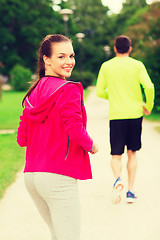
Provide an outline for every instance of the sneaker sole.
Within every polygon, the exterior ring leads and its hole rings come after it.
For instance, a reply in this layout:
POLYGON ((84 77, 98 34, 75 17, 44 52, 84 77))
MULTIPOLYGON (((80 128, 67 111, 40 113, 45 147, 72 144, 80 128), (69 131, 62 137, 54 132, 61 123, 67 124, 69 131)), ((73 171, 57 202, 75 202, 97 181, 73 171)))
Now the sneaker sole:
POLYGON ((126 203, 133 203, 137 200, 135 198, 126 198, 126 203))

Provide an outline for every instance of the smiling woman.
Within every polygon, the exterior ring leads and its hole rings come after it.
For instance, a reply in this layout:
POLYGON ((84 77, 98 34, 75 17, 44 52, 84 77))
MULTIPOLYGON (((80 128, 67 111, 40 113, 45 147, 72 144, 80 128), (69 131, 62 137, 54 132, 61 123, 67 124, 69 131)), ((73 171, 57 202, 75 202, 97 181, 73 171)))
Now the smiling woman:
POLYGON ((45 63, 45 75, 57 76, 63 78, 68 77, 66 78, 70 77, 70 76, 75 64, 75 61, 74 56, 75 56, 72 44, 71 42, 64 42, 62 43, 57 43, 55 47, 55 45, 52 46, 52 53, 53 53, 51 57, 47 57, 45 54, 43 57, 43 59, 45 63))
POLYGON ((25 182, 27 189, 45 221, 46 221, 51 232, 52 240, 79 240, 80 234, 80 221, 78 188, 77 179, 83 180, 92 178, 91 166, 90 165, 89 152, 94 155, 98 150, 96 144, 94 144, 92 139, 87 132, 86 127, 87 118, 83 98, 83 88, 81 83, 77 83, 65 80, 70 77, 75 64, 74 52, 71 40, 64 36, 59 34, 49 35, 42 41, 39 52, 38 70, 39 78, 35 84, 30 88, 23 101, 25 106, 18 130, 17 141, 20 146, 27 148, 26 155, 25 174, 25 182))

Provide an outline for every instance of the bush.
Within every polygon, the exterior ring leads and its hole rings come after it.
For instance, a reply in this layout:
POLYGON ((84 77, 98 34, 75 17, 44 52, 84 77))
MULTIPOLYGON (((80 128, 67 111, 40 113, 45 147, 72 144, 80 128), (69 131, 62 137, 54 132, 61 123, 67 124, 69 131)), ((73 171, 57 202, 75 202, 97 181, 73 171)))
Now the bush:
POLYGON ((74 80, 72 81, 80 82, 84 85, 83 86, 84 89, 91 85, 92 85, 96 78, 95 74, 88 71, 84 71, 80 73, 82 74, 79 73, 79 71, 75 71, 77 70, 73 71, 71 78, 72 79, 74 80))
POLYGON ((17 64, 17 65, 14 66, 10 73, 10 81, 11 85, 15 91, 24 91, 28 89, 28 82, 32 81, 31 80, 32 73, 29 69, 17 64))

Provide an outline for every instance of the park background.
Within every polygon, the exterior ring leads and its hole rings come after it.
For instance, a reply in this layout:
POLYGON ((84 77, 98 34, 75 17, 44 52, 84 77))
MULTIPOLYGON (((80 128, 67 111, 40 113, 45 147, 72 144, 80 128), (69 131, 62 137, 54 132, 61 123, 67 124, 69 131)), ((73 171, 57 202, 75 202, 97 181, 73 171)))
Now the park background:
MULTIPOLYGON (((0 0, 0 72, 1 76, 0 85, 0 179, 0 198, 2 198, 6 189, 14 180, 17 172, 22 169, 24 162, 25 149, 20 149, 16 142, 16 131, 22 109, 21 102, 24 95, 29 86, 31 79, 36 78, 36 71, 37 53, 41 40, 48 34, 53 34, 58 33, 68 35, 73 41, 73 45, 75 50, 77 63, 71 78, 75 81, 81 81, 85 89, 85 94, 87 94, 87 87, 91 85, 95 85, 98 72, 102 62, 106 61, 114 56, 113 47, 115 36, 123 34, 127 35, 132 39, 133 51, 130 56, 142 61, 145 65, 152 80, 155 86, 155 103, 152 115, 147 118, 152 121, 160 121, 160 28, 160 1, 155 1, 151 4, 147 4, 146 0, 127 0, 123 2, 122 9, 117 13, 113 13, 109 7, 102 4, 101 0, 74 0, 62 1, 40 0, 28 0, 24 1, 18 0, 0 0), (69 14, 67 19, 63 19, 66 8, 69 14), (6 130, 13 130, 11 135, 6 130), (9 90, 4 88, 9 85, 9 90)), ((160 127, 156 129, 160 132, 160 127)))

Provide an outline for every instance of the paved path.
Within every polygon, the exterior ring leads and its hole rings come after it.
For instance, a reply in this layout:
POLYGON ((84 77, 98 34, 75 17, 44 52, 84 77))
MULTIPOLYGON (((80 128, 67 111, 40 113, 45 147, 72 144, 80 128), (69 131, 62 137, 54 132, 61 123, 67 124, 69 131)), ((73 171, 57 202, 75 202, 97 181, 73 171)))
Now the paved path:
MULTIPOLYGON (((88 99, 86 104, 88 115, 88 131, 96 140, 99 146, 99 153, 91 157, 93 173, 93 180, 79 182, 80 191, 82 214, 82 233, 81 240, 152 240, 160 240, 160 206, 159 202, 160 196, 159 192, 160 186, 159 176, 160 168, 160 135, 155 131, 152 123, 143 121, 143 149, 138 153, 139 163, 135 185, 135 189, 138 196, 138 201, 134 204, 126 204, 124 200, 118 205, 113 205, 111 201, 112 186, 114 181, 112 172, 110 166, 110 161, 108 131, 108 104, 105 100, 95 97, 95 91, 94 87, 88 99)), ((25 189, 23 181, 23 174, 19 172, 16 182, 9 187, 4 198, 0 203, 0 240, 50 240, 50 236, 47 228, 33 204, 28 194, 25 189)), ((126 155, 123 156, 123 169, 122 176, 125 183, 127 183, 127 177, 125 169, 126 161, 126 155)))
POLYGON ((12 134, 16 132, 16 130, 14 129, 0 129, 0 134, 12 134))

